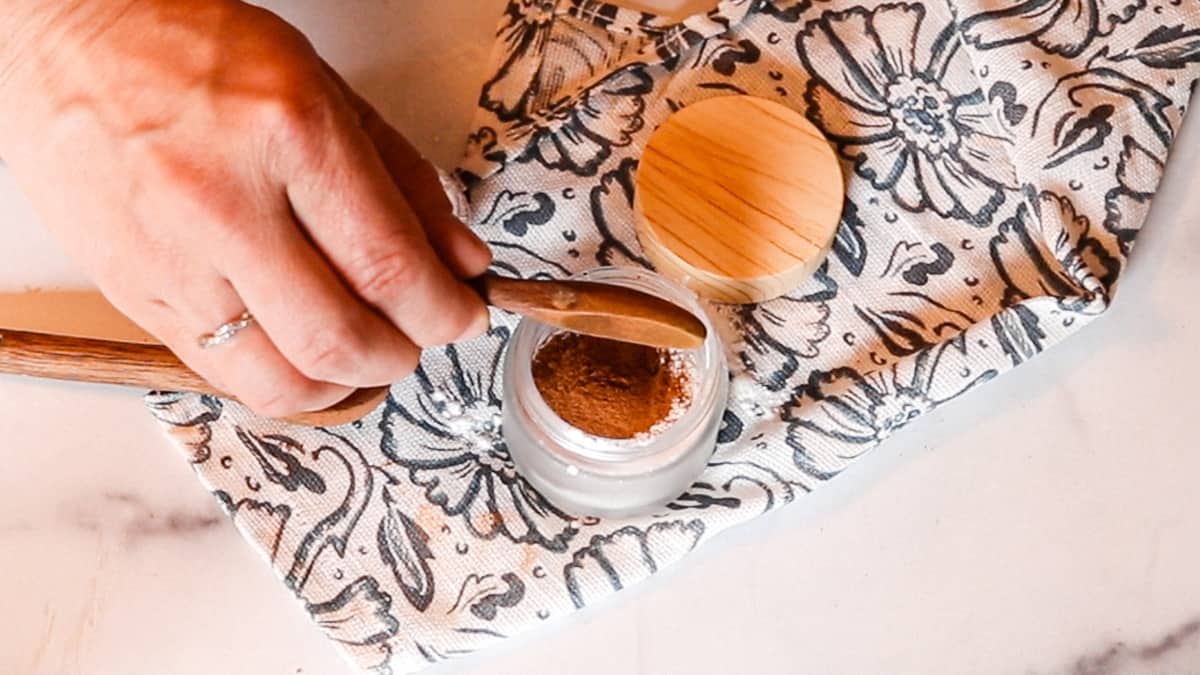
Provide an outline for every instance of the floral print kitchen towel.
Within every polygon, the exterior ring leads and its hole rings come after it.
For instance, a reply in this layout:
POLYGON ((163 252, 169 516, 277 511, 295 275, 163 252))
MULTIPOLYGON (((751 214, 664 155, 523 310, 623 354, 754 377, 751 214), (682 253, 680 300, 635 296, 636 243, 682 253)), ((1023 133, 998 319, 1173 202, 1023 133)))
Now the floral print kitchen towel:
POLYGON ((647 265, 634 236, 631 207, 637 158, 651 131, 673 111, 707 97, 752 93, 795 108, 823 130, 842 158, 849 192, 833 253, 813 280, 786 297, 757 305, 712 307, 734 364, 733 392, 710 467, 695 485, 656 515, 619 521, 575 517, 545 500, 516 472, 500 435, 500 356, 515 319, 496 313, 492 330, 476 342, 428 351, 416 376, 395 386, 385 407, 355 425, 309 430, 256 418, 235 404, 199 395, 152 394, 148 402, 236 523, 325 631, 365 671, 410 672, 586 606, 673 563, 718 531, 803 496, 918 416, 1021 364, 1104 312, 1153 196, 1200 67, 1200 4, 1195 0, 972 0, 871 3, 863 0, 723 0, 713 11, 678 22, 589 0, 514 0, 503 16, 492 76, 483 85, 468 155, 458 172, 471 222, 493 246, 498 271, 525 277, 561 277, 599 265, 647 265))

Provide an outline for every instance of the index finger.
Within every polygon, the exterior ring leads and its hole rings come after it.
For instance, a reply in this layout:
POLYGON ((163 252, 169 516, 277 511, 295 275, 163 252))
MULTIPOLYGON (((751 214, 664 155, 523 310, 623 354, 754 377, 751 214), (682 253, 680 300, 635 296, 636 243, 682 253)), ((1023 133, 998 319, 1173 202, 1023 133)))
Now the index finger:
POLYGON ((437 171, 404 136, 388 123, 368 101, 361 96, 331 67, 325 62, 325 70, 358 115, 359 123, 373 143, 394 184, 399 188, 422 223, 427 237, 444 262, 461 278, 472 278, 484 273, 491 263, 492 255, 487 245, 456 217, 437 171))
POLYGON ((309 138, 322 139, 311 148, 300 148, 282 164, 288 196, 298 221, 305 227, 312 240, 352 288, 420 346, 443 344, 475 336, 488 326, 488 313, 480 297, 447 269, 427 238, 423 224, 394 182, 369 137, 357 123, 353 109, 335 102, 321 119, 321 124, 308 131, 309 138))

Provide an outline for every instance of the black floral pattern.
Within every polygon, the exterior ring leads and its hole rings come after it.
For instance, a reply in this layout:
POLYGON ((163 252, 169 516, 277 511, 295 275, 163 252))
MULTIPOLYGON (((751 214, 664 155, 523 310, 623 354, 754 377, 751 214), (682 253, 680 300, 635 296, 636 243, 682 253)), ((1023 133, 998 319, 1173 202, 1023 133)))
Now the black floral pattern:
POLYGON ((990 247, 999 275, 1007 283, 1006 298, 1011 302, 1046 296, 1053 297, 1066 310, 1086 314, 1098 314, 1106 308, 1110 299, 1110 292, 1120 271, 1120 263, 1107 246, 1093 235, 1091 221, 1077 213, 1071 201, 1065 197, 1046 192, 1036 195, 1031 207, 1023 204, 1014 217, 1001 223, 990 247))
POLYGON ((507 329, 493 329, 488 336, 499 344, 488 350, 492 360, 484 371, 474 371, 465 365, 457 347, 446 347, 434 356, 445 363, 433 365, 427 358, 414 376, 419 386, 408 396, 391 397, 385 405, 379 425, 382 432, 381 451, 395 464, 406 469, 413 485, 423 488, 427 499, 450 515, 460 517, 474 535, 487 539, 501 535, 517 543, 532 543, 553 550, 563 550, 577 530, 572 518, 549 503, 518 475, 501 437, 498 362, 508 335, 507 329))
POLYGON ((610 534, 594 536, 587 546, 574 553, 571 560, 562 570, 567 589, 575 606, 584 607, 593 597, 603 597, 657 571, 668 562, 675 560, 696 546, 704 533, 704 524, 701 520, 655 522, 644 529, 634 526, 625 526, 610 534))
POLYGON ((525 236, 530 229, 547 224, 553 218, 556 207, 555 202, 544 192, 506 191, 499 194, 479 221, 481 227, 500 227, 508 233, 520 237, 525 236))
POLYGON ((399 621, 390 613, 391 599, 387 593, 380 591, 378 580, 365 575, 348 585, 334 597, 322 602, 309 603, 306 608, 318 624, 335 640, 352 645, 366 645, 380 643, 395 635, 399 628, 399 621))
POLYGON ((512 128, 510 135, 517 140, 528 138, 528 150, 518 161, 535 160, 550 169, 568 170, 581 175, 594 175, 602 162, 609 157, 613 149, 628 146, 632 141, 632 135, 644 126, 643 114, 645 106, 644 95, 650 91, 652 79, 642 67, 631 67, 605 79, 554 110, 538 116, 527 123, 512 128))
POLYGON ((829 323, 831 312, 829 302, 835 298, 838 291, 836 283, 829 277, 825 269, 818 271, 804 294, 788 295, 767 303, 731 306, 722 310, 727 320, 741 338, 736 352, 745 369, 770 391, 782 391, 799 371, 804 360, 816 358, 820 353, 821 346, 833 333, 829 323))
POLYGON ((814 371, 805 385, 798 390, 799 400, 787 409, 785 417, 788 423, 787 443, 794 451, 795 462, 804 471, 821 480, 831 478, 845 468, 848 463, 934 408, 995 377, 998 372, 988 367, 972 368, 967 357, 968 344, 964 338, 955 338, 939 346, 921 351, 912 359, 872 373, 862 373, 852 368, 839 368, 828 372, 814 371))
POLYGON ((841 12, 826 12, 819 20, 808 25, 798 38, 799 54, 813 76, 805 95, 810 118, 836 143, 843 156, 854 161, 855 171, 878 189, 888 190, 900 205, 912 211, 929 210, 985 227, 1015 182, 1006 148, 1011 142, 995 126, 989 103, 976 82, 954 76, 968 65, 969 58, 960 48, 951 25, 928 21, 924 4, 885 4, 872 11, 857 7, 841 12), (933 36, 923 36, 930 23, 941 29, 933 36), (846 44, 856 44, 855 52, 845 48, 846 44))
POLYGON ((1075 170, 1096 157, 1097 151, 1118 151, 1121 134, 1116 133, 1122 121, 1115 117, 1117 110, 1128 110, 1131 119, 1123 121, 1127 126, 1138 125, 1138 135, 1153 139, 1163 147, 1168 147, 1174 135, 1173 124, 1170 117, 1171 101, 1152 84, 1142 81, 1115 67, 1101 62, 1060 77, 1033 110, 1031 134, 1035 142, 1053 149, 1043 155, 1042 169, 1047 170, 1062 168, 1075 170))
POLYGON ((598 265, 650 266, 635 235, 636 175, 640 148, 669 114, 707 97, 751 93, 791 107, 815 122, 846 161, 847 200, 829 259, 805 285, 767 303, 709 308, 731 364, 730 396, 709 466, 693 485, 655 514, 615 521, 566 514, 536 492, 516 471, 501 431, 501 358, 516 319, 495 312, 492 331, 476 341, 427 351, 416 376, 395 384, 386 405, 355 425, 312 430, 256 418, 237 403, 193 394, 153 393, 147 403, 242 534, 258 548, 327 635, 367 672, 404 673, 466 653, 628 587, 678 560, 720 530, 797 499, 928 412, 1044 352, 1107 309, 1164 169, 1166 157, 1200 68, 1200 17, 1194 4, 1137 0, 1042 0, 859 3, 855 0, 722 0, 710 11, 678 21, 596 0, 511 0, 502 19, 491 77, 483 85, 454 200, 495 253, 494 271, 524 278, 561 278, 598 265))
POLYGON ((1113 56, 1114 61, 1134 60, 1148 67, 1181 70, 1194 63, 1200 62, 1200 28, 1186 26, 1182 24, 1160 26, 1148 34, 1130 49, 1125 50, 1113 56))
POLYGON ((1132 137, 1126 136, 1117 166, 1117 185, 1109 190, 1105 199, 1106 216, 1103 222, 1105 228, 1116 237, 1124 254, 1128 255, 1141 226, 1141 221, 1147 210, 1151 198, 1164 171, 1164 162, 1139 143, 1132 137))
MULTIPOLYGON (((509 4, 498 32, 498 39, 505 52, 494 77, 483 85, 480 104, 483 109, 494 112, 501 121, 512 121, 548 108, 560 91, 554 86, 563 73, 542 72, 546 51, 555 42, 565 42, 560 38, 552 41, 551 29, 554 22, 554 3, 540 0, 518 0, 509 4)), ((574 40, 569 44, 579 44, 581 40, 574 40)), ((575 61, 568 60, 563 62, 569 64, 575 61)))
POLYGON ((1048 53, 1070 57, 1079 55, 1097 38, 1111 33, 1115 25, 1130 21, 1138 11, 1146 7, 1146 0, 1017 0, 999 8, 987 10, 964 19, 961 28, 968 42, 984 49, 996 48, 1028 41, 1048 53))

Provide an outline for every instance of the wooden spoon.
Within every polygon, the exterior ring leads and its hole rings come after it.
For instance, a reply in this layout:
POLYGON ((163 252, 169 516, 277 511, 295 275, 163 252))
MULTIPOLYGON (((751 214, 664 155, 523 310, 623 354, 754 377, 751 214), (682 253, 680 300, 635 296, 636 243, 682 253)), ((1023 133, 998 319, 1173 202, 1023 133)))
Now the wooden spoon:
MULTIPOLYGON (((197 392, 231 398, 228 394, 215 388, 188 367, 166 346, 18 331, 0 331, 0 373, 82 382, 122 385, 154 390, 197 392)), ((286 421, 312 426, 334 426, 360 419, 376 408, 388 395, 388 386, 357 390, 344 400, 326 409, 287 417, 286 421)))
POLYGON ((615 340, 669 349, 696 349, 702 346, 707 336, 706 325, 688 310, 661 298, 623 286, 588 281, 526 280, 486 274, 472 282, 488 304, 515 313, 567 330, 615 340))
MULTIPOLYGON (((702 345, 707 335, 705 324, 687 310, 662 299, 628 288, 595 282, 523 280, 487 274, 472 283, 487 303, 567 330, 665 348, 694 349, 702 345)), ((164 346, 55 335, 22 331, 0 331, 0 373, 64 380, 131 386, 146 389, 205 393, 230 398, 228 394, 215 389, 164 346)), ((311 426, 336 426, 363 418, 387 398, 388 386, 360 389, 330 408, 287 417, 286 421, 311 426)))

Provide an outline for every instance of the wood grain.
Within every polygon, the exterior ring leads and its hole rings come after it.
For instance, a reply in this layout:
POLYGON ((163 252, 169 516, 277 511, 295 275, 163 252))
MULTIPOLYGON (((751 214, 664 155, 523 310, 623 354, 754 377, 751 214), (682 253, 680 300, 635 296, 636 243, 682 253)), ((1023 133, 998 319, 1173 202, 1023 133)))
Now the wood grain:
POLYGON ((696 349, 702 346, 707 336, 706 325, 688 310, 661 298, 628 287, 587 281, 524 280, 486 274, 475 282, 476 288, 489 304, 567 330, 622 341, 674 349, 696 349))
POLYGON ((725 96, 693 103, 670 117, 652 136, 639 164, 635 202, 638 235, 645 251, 661 272, 711 299, 727 302, 758 302, 793 291, 814 272, 830 249, 838 226, 844 197, 843 175, 832 149, 818 130, 798 113, 776 103, 749 96, 725 96))
MULTIPOLYGON (((197 392, 232 398, 213 387, 164 346, 19 331, 0 331, 0 373, 73 381, 120 385, 155 390, 197 392)), ((312 426, 335 426, 360 419, 384 401, 388 391, 387 387, 358 390, 346 399, 325 410, 303 413, 290 417, 285 421, 312 426)))

